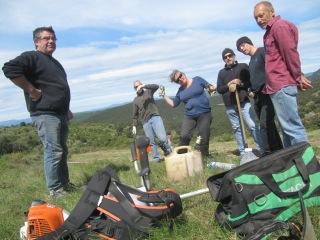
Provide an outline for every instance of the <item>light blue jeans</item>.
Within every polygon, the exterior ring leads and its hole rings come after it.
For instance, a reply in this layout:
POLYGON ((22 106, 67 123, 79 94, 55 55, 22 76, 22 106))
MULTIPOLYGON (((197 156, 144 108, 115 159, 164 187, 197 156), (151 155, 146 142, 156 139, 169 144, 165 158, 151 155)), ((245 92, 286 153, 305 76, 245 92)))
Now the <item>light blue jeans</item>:
POLYGON ((296 96, 298 91, 296 86, 288 86, 281 89, 277 92, 270 95, 279 123, 282 133, 283 137, 283 141, 284 147, 288 147, 301 142, 308 142, 306 131, 299 116, 298 111, 297 100, 296 96))
POLYGON ((168 152, 171 153, 172 151, 170 144, 168 143, 167 136, 162 119, 160 116, 152 116, 148 121, 143 124, 143 128, 146 135, 149 139, 150 141, 150 145, 152 149, 152 156, 154 161, 158 161, 160 160, 160 156, 155 142, 155 138, 154 135, 156 135, 160 144, 163 145, 168 152))
POLYGON ((35 127, 37 127, 38 133, 43 145, 44 149, 44 168, 47 186, 48 190, 56 190, 60 188, 65 184, 69 183, 69 174, 67 162, 67 158, 68 150, 67 146, 68 130, 68 122, 67 117, 63 115, 47 114, 40 114, 42 115, 32 116, 32 121, 35 127))
MULTIPOLYGON (((241 110, 244 122, 251 134, 254 140, 254 142, 256 146, 260 153, 264 153, 264 147, 263 147, 259 128, 257 123, 256 122, 254 113, 251 106, 250 102, 243 102, 239 105, 241 105, 241 110)), ((237 105, 231 105, 233 106, 228 106, 226 107, 226 111, 233 129, 234 131, 234 135, 236 139, 240 153, 242 156, 244 153, 245 147, 244 142, 238 110, 237 105)))

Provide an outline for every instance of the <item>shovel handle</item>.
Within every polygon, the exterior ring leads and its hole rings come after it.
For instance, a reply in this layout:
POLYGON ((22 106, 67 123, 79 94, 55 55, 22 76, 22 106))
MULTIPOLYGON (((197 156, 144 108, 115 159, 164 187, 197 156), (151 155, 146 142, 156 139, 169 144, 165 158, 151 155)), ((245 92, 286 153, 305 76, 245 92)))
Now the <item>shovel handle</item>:
POLYGON ((246 133, 244 125, 242 113, 241 108, 239 97, 238 91, 236 89, 235 92, 236 99, 239 115, 241 126, 242 131, 243 135, 244 143, 245 147, 247 147, 246 138, 246 133))

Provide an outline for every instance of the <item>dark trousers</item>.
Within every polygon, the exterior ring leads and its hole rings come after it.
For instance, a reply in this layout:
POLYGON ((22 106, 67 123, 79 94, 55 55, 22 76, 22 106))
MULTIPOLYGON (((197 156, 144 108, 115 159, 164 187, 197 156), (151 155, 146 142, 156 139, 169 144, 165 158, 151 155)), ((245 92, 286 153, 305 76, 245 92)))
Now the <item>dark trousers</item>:
POLYGON ((255 95, 254 102, 254 108, 257 115, 259 119, 260 125, 260 130, 261 136, 265 151, 265 154, 269 154, 273 152, 278 150, 283 149, 283 144, 278 131, 274 120, 275 116, 275 112, 270 96, 266 94, 260 94, 262 93, 255 95))
POLYGON ((210 131, 210 127, 212 120, 211 112, 203 114, 199 117, 193 118, 184 118, 181 129, 181 133, 180 137, 179 146, 187 146, 189 145, 195 129, 196 128, 198 129, 198 133, 202 140, 201 139, 200 150, 201 152, 203 157, 205 157, 209 155, 209 145, 210 131))

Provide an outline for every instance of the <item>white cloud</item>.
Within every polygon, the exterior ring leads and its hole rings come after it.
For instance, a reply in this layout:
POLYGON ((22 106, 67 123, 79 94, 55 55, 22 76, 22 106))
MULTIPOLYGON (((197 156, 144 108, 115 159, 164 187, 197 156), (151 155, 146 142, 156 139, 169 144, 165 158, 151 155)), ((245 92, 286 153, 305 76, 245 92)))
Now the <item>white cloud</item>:
MULTIPOLYGON (((25 50, 33 49, 30 31, 39 26, 52 25, 58 36, 57 49, 54 55, 66 69, 72 94, 71 109, 75 112, 85 111, 108 106, 117 103, 131 101, 135 95, 131 85, 136 78, 146 83, 156 83, 165 85, 168 94, 174 95, 177 90, 177 86, 168 82, 168 76, 174 68, 180 69, 190 76, 200 75, 212 83, 216 83, 217 74, 224 64, 221 58, 221 52, 226 46, 234 49, 240 62, 249 62, 249 58, 236 51, 235 43, 238 38, 245 35, 251 38, 255 45, 262 46, 263 31, 257 26, 252 16, 254 3, 249 3, 233 0, 227 3, 217 3, 208 0, 192 1, 186 0, 168 1, 121 0, 65 1, 46 1, 45 5, 36 0, 24 0, 14 1, 4 0, 1 7, 2 11, 0 26, 0 64, 13 58, 25 50)), ((283 0, 274 3, 277 13, 297 24, 300 32, 299 48, 303 72, 310 72, 318 69, 320 60, 320 47, 318 43, 320 20, 316 11, 320 5, 318 0, 313 0, 301 5, 301 1, 283 0)), ((22 92, 3 76, 2 70, 0 76, 0 102, 2 106, 0 121, 28 116, 22 92), (16 101, 7 101, 12 98, 16 101)))

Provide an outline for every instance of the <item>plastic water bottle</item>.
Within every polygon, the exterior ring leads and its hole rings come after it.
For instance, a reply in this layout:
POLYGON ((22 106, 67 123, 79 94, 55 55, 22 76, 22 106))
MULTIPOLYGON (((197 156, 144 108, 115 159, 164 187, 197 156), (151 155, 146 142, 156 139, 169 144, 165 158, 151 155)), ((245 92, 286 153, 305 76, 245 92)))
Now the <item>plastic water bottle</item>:
POLYGON ((245 153, 240 162, 240 165, 244 164, 251 161, 258 159, 258 157, 252 152, 252 148, 245 148, 245 153))
POLYGON ((228 170, 236 167, 236 165, 234 164, 229 163, 217 162, 212 162, 207 165, 207 166, 212 169, 213 168, 217 168, 215 167, 221 168, 228 169, 228 170))

